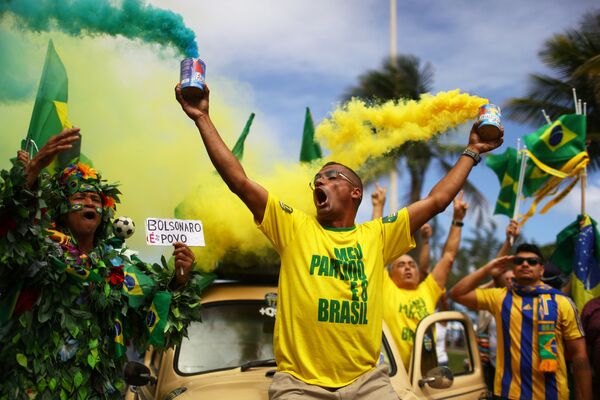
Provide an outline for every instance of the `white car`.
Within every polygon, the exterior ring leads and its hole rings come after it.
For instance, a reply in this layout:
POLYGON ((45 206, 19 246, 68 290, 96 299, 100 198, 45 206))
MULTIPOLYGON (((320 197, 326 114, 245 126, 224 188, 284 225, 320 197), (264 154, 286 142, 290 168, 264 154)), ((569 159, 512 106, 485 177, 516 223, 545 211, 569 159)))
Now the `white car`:
MULTIPOLYGON (((273 352, 273 331, 276 312, 277 286, 240 283, 219 283, 207 288, 202 296, 202 322, 194 322, 188 329, 189 336, 176 348, 163 353, 149 349, 145 356, 144 365, 129 363, 126 369, 126 379, 132 386, 129 398, 161 400, 211 399, 222 400, 267 400, 269 386, 276 367, 273 352)), ((441 312, 430 315, 421 321, 416 331, 414 348, 409 371, 404 368, 396 346, 389 330, 384 323, 380 362, 388 365, 392 384, 401 399, 481 399, 490 396, 484 381, 472 323, 464 314, 457 312, 441 312), (444 325, 453 334, 445 336, 444 345, 436 344, 435 323, 444 325), (438 357, 448 362, 438 363, 438 357), (439 352, 446 352, 444 358, 439 352)))

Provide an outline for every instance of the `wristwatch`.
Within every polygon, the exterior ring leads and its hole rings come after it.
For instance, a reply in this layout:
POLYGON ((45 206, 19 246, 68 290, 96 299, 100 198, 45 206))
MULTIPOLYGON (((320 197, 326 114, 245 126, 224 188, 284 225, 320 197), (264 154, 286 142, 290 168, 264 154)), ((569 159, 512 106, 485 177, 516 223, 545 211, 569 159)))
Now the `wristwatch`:
POLYGON ((452 221, 452 225, 459 227, 463 227, 464 223, 462 221, 454 220, 452 221))
POLYGON ((481 161, 481 157, 480 154, 468 148, 466 148, 462 153, 462 155, 470 157, 475 161, 475 165, 476 165, 481 161))

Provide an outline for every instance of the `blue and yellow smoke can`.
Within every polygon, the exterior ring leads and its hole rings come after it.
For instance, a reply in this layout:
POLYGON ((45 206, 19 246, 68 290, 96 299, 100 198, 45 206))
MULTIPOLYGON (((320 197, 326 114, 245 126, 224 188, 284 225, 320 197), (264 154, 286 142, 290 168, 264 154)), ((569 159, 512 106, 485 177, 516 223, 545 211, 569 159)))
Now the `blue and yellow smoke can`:
POLYGON ((180 68, 180 81, 182 93, 184 96, 197 97, 201 96, 206 87, 205 80, 205 76, 206 66, 205 62, 198 58, 186 58, 181 61, 180 68))
POLYGON ((501 109, 497 105, 491 104, 485 104, 479 108, 479 115, 477 120, 479 124, 477 129, 480 137, 483 141, 492 141, 498 139, 501 133, 500 129, 501 125, 501 109))

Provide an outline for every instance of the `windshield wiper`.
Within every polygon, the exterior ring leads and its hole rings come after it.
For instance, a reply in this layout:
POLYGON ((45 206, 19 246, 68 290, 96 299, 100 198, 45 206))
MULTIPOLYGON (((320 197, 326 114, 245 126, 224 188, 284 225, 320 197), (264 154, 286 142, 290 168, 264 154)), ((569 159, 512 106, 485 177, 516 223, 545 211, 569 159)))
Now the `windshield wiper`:
POLYGON ((276 363, 274 359, 266 359, 262 360, 255 360, 249 361, 241 365, 241 372, 244 372, 250 369, 255 367, 272 366, 276 366, 276 363))

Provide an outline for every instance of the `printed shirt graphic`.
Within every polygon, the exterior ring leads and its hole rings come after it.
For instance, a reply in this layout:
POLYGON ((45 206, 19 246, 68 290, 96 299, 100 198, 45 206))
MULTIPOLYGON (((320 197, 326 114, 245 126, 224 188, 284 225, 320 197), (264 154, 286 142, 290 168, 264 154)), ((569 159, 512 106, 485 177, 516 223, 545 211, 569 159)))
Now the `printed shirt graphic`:
POLYGON ((494 394, 501 397, 503 386, 509 399, 520 399, 522 392, 525 397, 533 400, 556 399, 569 399, 569 391, 567 383, 564 349, 564 341, 577 339, 583 336, 583 332, 576 307, 568 297, 559 295, 555 296, 558 307, 558 317, 556 325, 556 338, 559 367, 556 374, 546 374, 536 371, 540 361, 538 345, 537 319, 538 298, 533 298, 532 304, 525 304, 524 298, 513 293, 510 314, 503 318, 502 309, 507 296, 507 288, 496 288, 494 289, 476 289, 478 308, 490 311, 496 319, 496 334, 497 338, 496 359, 496 372, 494 380, 494 394), (524 326, 522 316, 523 308, 526 312, 532 310, 533 320, 533 327, 524 326), (522 344, 526 334, 531 335, 531 349, 526 349, 522 344), (503 322, 509 325, 510 338, 504 338, 503 331, 503 322), (555 383, 549 384, 547 393, 546 375, 555 375, 555 383))
POLYGON ((297 209, 293 209, 269 194, 264 217, 259 229, 268 237, 281 257, 278 305, 274 336, 274 351, 279 371, 288 373, 309 384, 337 388, 351 383, 361 375, 375 367, 379 357, 381 346, 383 306, 381 296, 385 271, 384 265, 414 247, 414 241, 410 234, 410 228, 407 209, 399 210, 397 218, 379 219, 348 228, 338 229, 322 227, 316 219, 297 209))
POLYGON ((435 311, 435 307, 438 300, 445 290, 439 286, 430 273, 425 280, 418 285, 417 289, 413 290, 399 289, 395 284, 392 279, 387 276, 384 281, 384 319, 390 329, 396 343, 406 370, 409 371, 409 364, 414 342, 414 337, 417 325, 424 318, 435 311))

